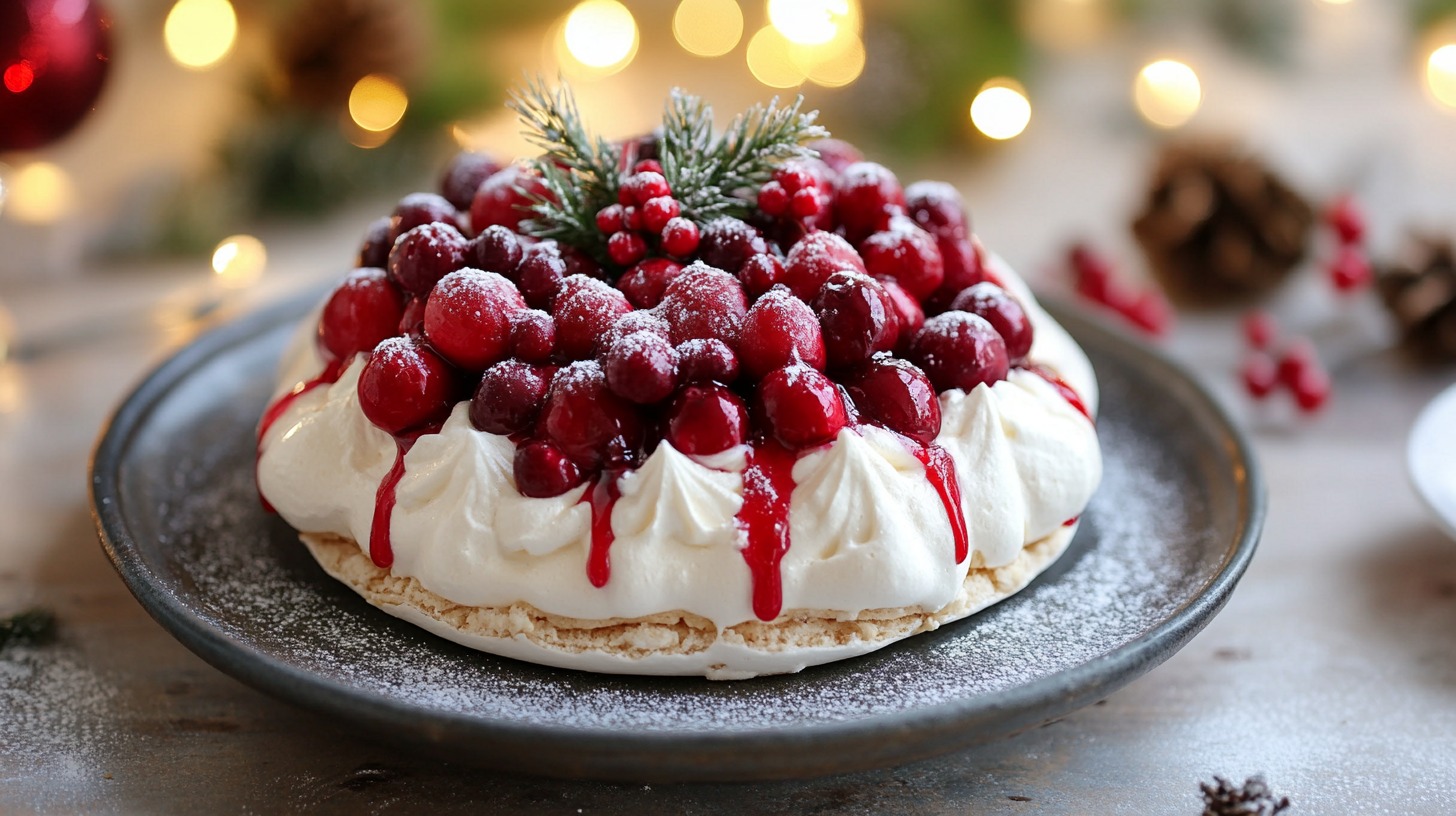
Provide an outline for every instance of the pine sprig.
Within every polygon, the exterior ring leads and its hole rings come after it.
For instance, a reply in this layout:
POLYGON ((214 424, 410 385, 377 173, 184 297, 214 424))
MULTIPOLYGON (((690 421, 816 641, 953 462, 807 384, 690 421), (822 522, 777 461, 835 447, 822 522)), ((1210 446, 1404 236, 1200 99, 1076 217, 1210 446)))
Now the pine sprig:
POLYGON ((775 167, 789 159, 816 155, 805 143, 828 136, 828 131, 814 123, 819 112, 801 113, 803 97, 799 95, 791 105, 780 107, 777 97, 766 106, 757 104, 734 119, 721 136, 713 136, 712 110, 701 98, 674 88, 666 108, 660 154, 664 174, 687 217, 701 224, 719 215, 745 216, 753 207, 750 191, 769 180, 775 167))

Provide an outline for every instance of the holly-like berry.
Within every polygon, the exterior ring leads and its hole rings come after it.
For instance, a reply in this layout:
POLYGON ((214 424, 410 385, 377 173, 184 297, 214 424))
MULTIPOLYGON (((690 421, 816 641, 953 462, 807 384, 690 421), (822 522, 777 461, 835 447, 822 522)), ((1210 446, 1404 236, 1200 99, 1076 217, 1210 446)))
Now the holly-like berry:
POLYGON ((670 196, 665 195, 649 199, 641 205, 641 213, 643 228, 650 233, 659 234, 663 232, 664 228, 670 220, 679 216, 681 209, 678 201, 670 196))
POLYGON ((771 180, 763 185, 758 192, 757 199, 758 208, 764 213, 772 217, 782 217, 789 209, 791 195, 779 182, 771 180))
POLYGON ((811 305, 819 318, 828 365, 833 368, 849 368, 862 364, 877 352, 893 350, 899 338, 899 321, 889 296, 878 282, 863 273, 843 271, 830 275, 811 305))
POLYGON ((668 285, 682 273, 683 265, 666 258, 648 258, 635 265, 616 281, 616 287, 622 291, 632 305, 639 309, 650 309, 656 307, 661 301, 668 285))
POLYGON ((476 193, 483 182, 501 169, 501 164, 486 153, 463 151, 456 154, 447 165, 440 179, 440 193, 456 210, 467 211, 471 208, 476 193))
POLYGON ((596 214, 594 220, 598 230, 603 234, 609 236, 627 228, 624 216, 624 207, 620 204, 612 204, 602 208, 596 214))
POLYGON ((552 372, 545 368, 516 360, 506 360, 491 366, 485 370, 471 400, 469 415, 472 425, 479 430, 500 435, 512 435, 526 431, 534 426, 544 403, 552 372))
POLYGON ((335 358, 346 359, 358 352, 371 350, 383 340, 395 335, 404 311, 404 295, 381 268, 365 268, 352 271, 330 296, 321 313, 318 329, 319 342, 335 358))
POLYGON ((772 371, 797 363, 822 371, 826 364, 825 342, 818 318, 812 309, 781 286, 769 291, 755 302, 745 317, 739 351, 741 363, 750 380, 759 380, 772 371))
POLYGON ((941 429, 941 412, 935 388, 925 373, 907 360, 880 355, 852 374, 846 382, 847 390, 861 416, 873 422, 924 444, 933 444, 941 429))
POLYGON ((850 270, 864 273, 866 270, 862 258, 847 241, 834 233, 821 231, 811 233, 794 245, 787 255, 782 281, 796 296, 807 302, 813 299, 831 275, 842 270, 850 270))
POLYGON ((569 359, 582 360, 592 357, 600 338, 619 317, 632 311, 632 306, 622 293, 599 280, 575 274, 564 281, 553 306, 552 315, 555 322, 557 349, 569 359))
POLYGON ((513 462, 513 475, 518 492, 525 496, 539 498, 549 498, 561 495, 583 483, 584 476, 578 467, 559 446, 548 440, 538 440, 517 448, 513 462))
POLYGON ((362 412, 373 424, 391 434, 399 434, 445 418, 452 404, 454 374, 445 360, 413 338, 392 337, 381 342, 372 352, 359 377, 357 391, 362 412))
POLYGON ((626 205, 634 205, 640 207, 650 199, 671 195, 671 190, 662 173, 649 170, 633 173, 623 181, 619 189, 619 203, 626 205))
POLYGON ((697 225, 689 219, 681 217, 673 217, 667 221, 660 233, 662 251, 675 258, 686 258, 694 253, 700 245, 700 234, 697 225))
POLYGON ((693 455, 713 455, 742 444, 747 438, 750 428, 747 407, 739 396, 724 386, 714 383, 687 385, 672 401, 667 412, 666 441, 682 453, 693 455))
POLYGON ((640 234, 623 230, 615 233, 610 236, 607 243, 607 253, 613 263, 619 266, 631 266, 645 257, 648 248, 646 243, 640 234))
POLYGON ((966 312, 952 311, 929 318, 922 329, 912 341, 909 351, 910 359, 926 373, 938 391, 957 389, 969 391, 982 384, 990 385, 1005 379, 1009 370, 1009 361, 1004 340, 991 324, 983 318, 966 312))
POLYGON ((457 212, 454 206, 443 197, 432 193, 414 193, 404 197, 396 207, 390 218, 390 239, 391 243, 413 228, 432 223, 444 223, 458 228, 457 212))
POLYGON ((917 298, 926 298, 936 291, 946 279, 944 263, 935 237, 904 216, 890 219, 889 229, 872 234, 861 245, 860 250, 866 271, 874 277, 893 279, 917 298))
POLYGON ((453 364, 468 371, 480 371, 507 356, 511 337, 510 315, 528 307, 513 283, 498 274, 469 268, 450 273, 440 280, 429 295, 425 308, 424 332, 432 347, 453 364))
POLYGON ((835 383, 822 373, 802 364, 794 364, 771 372, 761 380, 756 393, 756 412, 774 438, 790 450, 799 450, 827 443, 833 440, 849 421, 839 389, 835 383))
POLYGON ((1241 371, 1243 383, 1249 394, 1256 399, 1263 399, 1271 393, 1279 382, 1279 371, 1275 361, 1267 354, 1261 351, 1255 351, 1247 357, 1241 371))
POLYGON ((431 223, 413 228, 401 236, 390 251, 388 262, 388 271, 392 279, 406 292, 419 297, 426 297, 438 281, 446 275, 465 266, 469 243, 455 227, 442 223, 431 223))
POLYGON ((981 282, 962 291, 952 303, 951 309, 968 312, 984 318, 994 327, 1004 340, 1010 365, 1023 365, 1034 341, 1032 325, 1021 303, 1002 288, 989 282, 981 282))

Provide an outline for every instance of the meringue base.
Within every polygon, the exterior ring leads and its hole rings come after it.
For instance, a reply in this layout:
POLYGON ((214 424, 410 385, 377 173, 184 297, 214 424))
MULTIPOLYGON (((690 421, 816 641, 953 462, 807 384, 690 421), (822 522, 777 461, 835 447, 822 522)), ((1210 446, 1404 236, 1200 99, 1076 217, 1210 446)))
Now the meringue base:
POLYGON ((1026 546, 1010 564, 995 568, 971 566, 958 598, 940 609, 898 608, 847 612, 827 610, 789 610, 771 622, 749 621, 720 630, 706 618, 682 610, 641 617, 587 620, 550 614, 526 603, 488 607, 459 605, 428 589, 411 577, 400 577, 378 567, 354 540, 329 533, 304 533, 299 536, 325 571, 375 606, 392 615, 471 649, 545 665, 612 674, 703 676, 714 681, 798 672, 805 668, 868 653, 905 638, 969 616, 1020 591, 1063 553, 1076 532, 1072 524, 1026 546))

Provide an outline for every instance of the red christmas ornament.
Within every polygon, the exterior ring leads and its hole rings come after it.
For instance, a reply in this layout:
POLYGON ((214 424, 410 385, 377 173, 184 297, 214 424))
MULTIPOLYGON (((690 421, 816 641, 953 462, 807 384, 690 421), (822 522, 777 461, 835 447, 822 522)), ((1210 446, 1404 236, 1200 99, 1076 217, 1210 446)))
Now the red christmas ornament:
POLYGON ((36 149, 56 140, 74 128, 92 109, 106 78, 110 57, 109 20, 97 3, 87 0, 8 0, 0 3, 0 151, 36 149))

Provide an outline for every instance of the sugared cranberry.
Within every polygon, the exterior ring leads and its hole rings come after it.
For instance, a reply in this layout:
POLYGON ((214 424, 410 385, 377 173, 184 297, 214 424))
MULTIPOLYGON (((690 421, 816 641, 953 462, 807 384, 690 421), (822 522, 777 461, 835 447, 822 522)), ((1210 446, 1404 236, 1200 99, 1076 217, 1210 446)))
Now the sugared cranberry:
POLYGON ((912 341, 909 352, 911 361, 917 364, 928 376, 938 391, 956 388, 969 391, 981 384, 991 384, 1005 379, 1010 368, 1004 340, 992 325, 983 318, 966 312, 951 311, 928 319, 920 332, 912 341))
POLYGON ((738 277, 747 293, 752 297, 760 296, 779 283, 784 274, 784 263, 774 254, 756 254, 749 257, 738 270, 738 277))
POLYGON ((758 208, 764 213, 773 217, 783 216, 789 209, 791 195, 779 182, 771 180, 763 185, 758 192, 757 199, 758 208))
POLYGON ((398 434, 431 422, 443 419, 450 410, 454 375, 446 361, 415 339, 394 337, 382 341, 372 352, 359 377, 357 391, 362 412, 373 424, 392 434, 398 434))
POLYGON ((807 146, 816 151, 823 162, 836 173, 841 173, 850 166, 864 160, 864 155, 857 147, 847 141, 831 138, 826 138, 810 142, 807 146))
POLYGON ((668 408, 665 439, 681 452, 690 455, 712 455, 742 444, 749 433, 749 418, 746 406, 739 396, 724 386, 714 383, 687 386, 676 396, 668 408))
POLYGON ((1249 394, 1256 399, 1262 399, 1272 392, 1279 380, 1279 374, 1277 365, 1269 355, 1260 351, 1255 351, 1249 355, 1244 364, 1241 372, 1244 385, 1249 394))
POLYGON ((1269 312, 1259 309, 1254 309, 1245 314, 1242 321, 1242 327, 1246 340, 1250 347, 1261 350, 1268 349, 1274 342, 1278 335, 1278 326, 1276 320, 1269 312))
POLYGON ((497 274, 467 267, 448 274, 437 283, 426 301, 424 325, 425 334, 432 347, 453 364, 468 371, 479 371, 507 356, 510 342, 510 314, 527 309, 524 300, 512 282, 497 274))
POLYGON ((405 305, 396 334, 418 338, 422 338, 424 330, 424 315, 428 298, 406 295, 405 305))
POLYGON ((605 362, 606 356, 615 343, 629 335, 644 332, 655 334, 667 341, 670 331, 668 324, 659 314, 651 310, 634 310, 621 315, 612 324, 599 338, 597 344, 597 357, 599 362, 605 362))
POLYGON ((595 470, 605 464, 629 464, 639 454, 644 435, 643 425, 635 407, 608 389, 604 371, 595 361, 581 360, 560 369, 553 378, 547 397, 543 425, 546 432, 577 465, 587 470, 595 470))
POLYGON ((747 299, 736 277, 699 262, 686 267, 679 276, 669 284, 657 309, 670 326, 672 342, 676 345, 693 338, 716 338, 732 348, 737 347, 744 317, 747 311, 747 299))
POLYGON ((1325 214, 1326 223, 1333 229, 1340 243, 1345 246, 1357 245, 1362 241, 1365 233, 1365 217, 1353 198, 1347 195, 1339 197, 1329 208, 1325 214))
POLYGON ((560 447, 546 439, 522 446, 516 450, 513 463, 513 474, 518 492, 525 496, 539 498, 549 498, 561 495, 583 483, 584 479, 582 472, 560 447))
POLYGON ((812 302, 822 330, 827 363, 831 368, 853 367, 865 363, 875 352, 893 350, 899 337, 899 321, 889 296, 878 282, 863 273, 842 271, 830 276, 812 302))
POLYGON ((769 252, 766 243, 757 230, 741 220, 727 216, 722 216, 707 223, 702 231, 698 251, 700 259, 707 264, 720 269, 737 271, 751 255, 769 252))
POLYGON ((979 254, 969 239, 941 236, 936 239, 937 247, 940 251, 943 263, 944 277, 941 286, 924 301, 927 312, 937 313, 946 310, 959 292, 986 279, 979 254))
POLYGON ((335 357, 345 359, 360 351, 370 351, 383 340, 395 335, 404 311, 404 295, 381 268, 363 268, 352 271, 330 296, 322 311, 318 328, 319 342, 335 357))
POLYGON ((619 202, 624 205, 634 205, 641 207, 650 199, 670 195, 671 191, 667 181, 661 173, 649 170, 635 173, 622 182, 619 192, 619 202))
POLYGON ((833 440, 849 420, 838 386, 825 375, 801 363, 771 371, 759 384, 756 397, 757 413, 764 421, 770 434, 786 447, 796 450, 823 444, 833 440))
POLYGON ((1310 366, 1300 372, 1291 386, 1297 406, 1306 413, 1314 413, 1324 407, 1331 394, 1332 389, 1329 374, 1320 366, 1310 366))
POLYGON ((623 207, 621 204, 610 204, 597 212, 594 219, 598 231, 605 235, 610 235, 623 230, 625 226, 623 207))
POLYGON ((847 241, 834 233, 821 231, 811 233, 794 245, 787 255, 782 281, 795 295, 806 302, 812 300, 831 275, 841 270, 866 271, 862 258, 847 241))
POLYGON ((622 229, 630 231, 640 231, 643 227, 640 207, 630 205, 622 207, 622 229))
POLYGON ((899 340, 897 344, 897 350, 908 348, 909 342, 922 327, 926 319, 926 315, 919 301, 911 295, 894 280, 880 279, 879 282, 889 297, 892 309, 896 316, 899 329, 899 340))
POLYGON ((555 348, 555 324, 551 315, 543 311, 534 309, 519 310, 510 315, 510 355, 522 361, 535 363, 544 362, 549 359, 555 348))
POLYGON ((614 342, 606 353, 603 365, 608 385, 614 393, 632 402, 640 404, 653 404, 664 400, 676 390, 679 379, 679 356, 672 344, 663 336, 655 332, 641 331, 626 336, 614 342))
POLYGON ((744 370, 751 380, 760 380, 770 372, 793 363, 800 363, 821 371, 826 365, 825 341, 818 318, 810 307, 780 286, 769 291, 757 300, 747 313, 739 346, 739 355, 744 370))
POLYGON ((501 169, 501 164, 485 153, 463 151, 456 154, 447 165, 440 180, 440 191, 442 196, 458 210, 467 211, 471 208, 476 193, 483 182, 501 169))
POLYGON ((836 220, 853 240, 859 240, 883 228, 891 215, 905 207, 905 196, 898 179, 884 166, 871 162, 858 162, 844 169, 837 182, 834 203, 836 220))
POLYGON ((1340 247, 1328 268, 1328 274, 1331 282, 1337 291, 1347 293, 1362 289, 1371 282, 1373 278, 1370 264, 1363 250, 1356 245, 1348 244, 1340 247))
POLYGON ((810 187, 795 192, 790 201, 790 211, 795 218, 802 220, 811 219, 821 214, 826 206, 824 194, 816 188, 810 187))
POLYGON ((534 195, 548 196, 549 192, 534 173, 517 165, 510 165, 487 178, 478 188, 470 208, 472 229, 477 233, 492 225, 501 225, 513 231, 519 231, 520 222, 529 217, 532 200, 523 190, 530 190, 534 195))
POLYGON ((557 349, 569 359, 582 360, 592 356, 600 337, 620 316, 634 310, 622 293, 599 280, 576 274, 564 280, 551 312, 556 325, 557 349))
MULTIPOLYGON (((663 169, 659 161, 654 158, 643 158, 633 165, 633 173, 648 172, 663 173, 663 169)), ((645 155, 645 153, 639 153, 639 155, 645 155)))
POLYGON ((700 234, 697 225, 689 219, 681 217, 674 217, 667 221, 660 233, 662 251, 675 258, 686 258, 694 253, 700 245, 700 234))
POLYGON ((678 201, 670 196, 660 196, 646 200, 641 206, 643 228, 649 232, 654 233, 661 233, 669 220, 679 216, 681 209, 678 201))
POLYGON ((600 266, 590 255, 576 247, 564 244, 556 244, 559 253, 566 266, 566 276, 578 275, 578 274, 596 278, 604 278, 600 266))
POLYGON ((631 266, 645 257, 648 247, 642 236, 634 232, 620 231, 610 236, 607 243, 607 253, 613 263, 619 266, 631 266))
POLYGON ((912 183, 905 191, 907 214, 922 228, 936 237, 966 238, 969 233, 969 225, 960 193, 951 185, 945 182, 925 180, 912 183))
POLYGON ((472 425, 479 430, 500 435, 516 434, 530 429, 535 423, 544 405, 549 383, 548 371, 538 366, 515 360, 505 360, 489 367, 484 372, 471 400, 469 415, 472 425))
POLYGON ((391 219, 387 216, 375 220, 370 225, 356 257, 356 268, 383 268, 387 266, 389 253, 393 243, 390 233, 391 219))
POLYGON ((514 281, 518 276, 517 268, 524 254, 518 236, 507 228, 497 225, 492 225, 481 231, 470 243, 470 257, 476 267, 488 272, 494 272, 514 281))
POLYGON ((987 320, 1003 338, 1010 365, 1019 365, 1024 362, 1034 340, 1032 325, 1021 303, 1002 288, 989 282, 981 282, 962 291, 951 304, 951 309, 975 314, 987 320))
POLYGON ((455 207, 443 197, 432 193, 414 193, 404 197, 396 207, 391 216, 390 238, 391 242, 415 227, 433 223, 444 223, 458 228, 457 213, 455 207))
POLYGON ((713 381, 728 384, 737 379, 739 372, 739 359, 729 347, 719 339, 691 339, 678 345, 680 380, 688 383, 713 381))
POLYGON ((442 223, 432 223, 413 228, 401 236, 390 251, 388 262, 388 271, 393 280, 406 292, 422 297, 427 296, 436 283, 447 274, 465 265, 469 243, 455 227, 442 223))
POLYGON ((940 432, 941 414, 936 391, 926 374, 907 360, 886 356, 878 356, 850 376, 846 383, 848 392, 862 417, 925 444, 931 444, 940 432))
POLYGON ((567 266, 555 242, 538 242, 524 250, 522 259, 517 268, 517 285, 528 304, 533 308, 551 310, 558 292, 567 275, 567 266))
POLYGON ((635 265, 617 280, 616 287, 625 294, 629 302, 638 309, 651 309, 660 303, 667 287, 681 272, 683 268, 681 264, 666 258, 648 258, 635 265))
POLYGON ((894 279, 916 298, 927 298, 943 283, 945 276, 944 264, 935 238, 905 217, 899 216, 891 219, 889 229, 871 234, 861 245, 860 250, 866 271, 874 277, 894 279))

